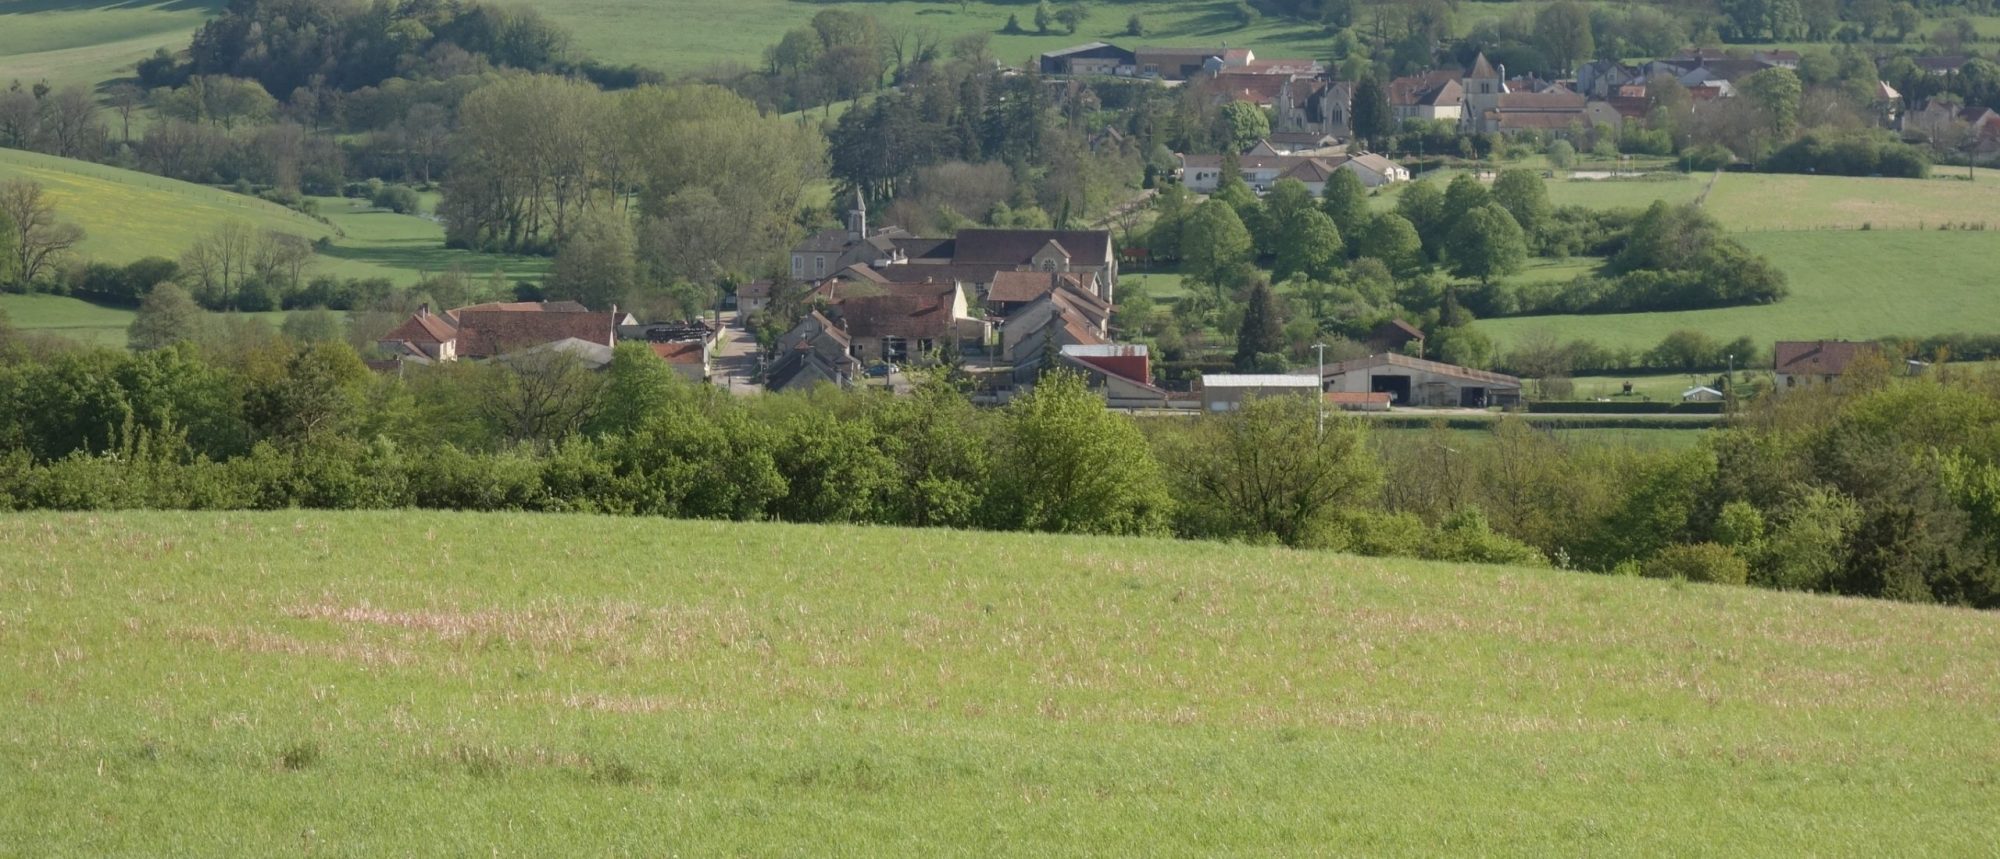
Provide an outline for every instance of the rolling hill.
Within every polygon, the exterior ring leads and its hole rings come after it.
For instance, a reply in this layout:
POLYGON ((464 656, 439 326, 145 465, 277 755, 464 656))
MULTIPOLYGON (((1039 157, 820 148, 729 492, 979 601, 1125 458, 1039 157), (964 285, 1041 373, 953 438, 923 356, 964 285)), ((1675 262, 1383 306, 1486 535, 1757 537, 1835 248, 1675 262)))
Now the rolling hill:
POLYGON ((124 262, 148 256, 177 257, 199 239, 232 220, 315 239, 334 234, 333 227, 300 213, 262 200, 209 187, 93 163, 17 150, 0 149, 0 181, 27 179, 41 184, 56 202, 61 218, 83 225, 88 235, 80 250, 94 258, 111 262, 124 262))
POLYGON ((484 853, 1019 854, 1145 852, 1184 854, 1971 854, 1991 847, 1985 821, 2000 804, 2000 623, 1972 611, 1512 568, 1484 568, 1161 541, 555 516, 291 513, 26 515, 0 518, 0 680, 1 853, 55 855, 484 853))

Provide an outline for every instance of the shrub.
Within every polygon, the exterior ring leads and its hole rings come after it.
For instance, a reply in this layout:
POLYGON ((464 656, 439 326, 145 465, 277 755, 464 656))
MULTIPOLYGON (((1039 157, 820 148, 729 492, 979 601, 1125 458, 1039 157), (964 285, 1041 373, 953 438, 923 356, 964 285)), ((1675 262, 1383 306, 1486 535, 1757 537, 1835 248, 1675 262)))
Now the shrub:
POLYGON ((1546 154, 1551 165, 1557 169, 1568 169, 1576 162, 1576 151, 1572 143, 1566 140, 1556 140, 1549 146, 1546 154))
POLYGON ((1748 578, 1748 564, 1727 546, 1714 543, 1692 544, 1675 544, 1666 547, 1641 564, 1640 571, 1645 577, 1726 584, 1745 584, 1748 578))
POLYGON ((414 190, 406 186, 398 184, 382 186, 371 195, 371 203, 374 207, 384 209, 401 214, 413 214, 419 211, 420 205, 419 197, 414 190))
POLYGON ((1430 559, 1461 562, 1546 566, 1548 561, 1537 549, 1522 542, 1493 531, 1484 515, 1476 509, 1467 509, 1455 513, 1446 518, 1420 549, 1421 556, 1430 559))

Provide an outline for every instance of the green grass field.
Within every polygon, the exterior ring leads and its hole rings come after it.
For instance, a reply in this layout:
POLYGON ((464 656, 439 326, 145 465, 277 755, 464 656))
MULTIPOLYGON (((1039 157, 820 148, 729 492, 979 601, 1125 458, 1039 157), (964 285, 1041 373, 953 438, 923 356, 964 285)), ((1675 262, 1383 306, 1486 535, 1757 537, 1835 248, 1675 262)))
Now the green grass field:
POLYGON ((497 271, 510 280, 540 278, 551 263, 547 258, 493 255, 444 248, 443 225, 429 218, 374 210, 361 201, 338 198, 316 198, 325 221, 270 203, 224 190, 101 165, 16 150, 0 149, 0 181, 25 179, 41 183, 55 201, 61 218, 83 225, 88 235, 78 251, 93 259, 119 264, 147 256, 177 258, 197 241, 227 223, 238 222, 315 239, 328 236, 332 244, 319 255, 314 271, 344 277, 385 277, 402 285, 456 267, 479 277, 497 271))
POLYGON ((1220 544, 551 516, 284 513, 20 515, 0 519, 0 701, 0 853, 44 855, 884 854, 1972 855, 1992 847, 1987 819, 2000 803, 2000 624, 1972 611, 1532 570, 1373 560, 1220 544))
POLYGON ((1503 344, 1542 329, 1561 339, 1590 339, 1612 347, 1650 348, 1676 329, 1696 329, 1722 340, 1749 334, 1765 349, 1776 339, 1858 338, 1962 332, 1985 333, 2000 331, 2000 293, 1992 289, 1987 268, 2000 252, 2000 232, 1932 231, 1831 231, 1744 233, 1738 237, 1753 251, 1764 254, 1789 274, 1791 295, 1777 304, 1676 312, 1528 317, 1482 320, 1475 325, 1503 344))
MULTIPOLYGON (((889 30, 925 29, 946 41, 963 33, 991 33, 993 55, 1007 63, 1022 63, 1042 52, 1099 39, 1132 45, 1247 46, 1272 56, 1316 56, 1325 51, 1325 36, 1318 28, 1267 18, 1241 29, 1229 15, 1229 3, 1147 0, 1089 3, 1090 16, 1075 34, 1002 35, 1009 14, 1020 16, 1023 26, 1032 28, 1033 4, 975 2, 892 2, 847 3, 841 7, 872 14, 889 30), (1150 33, 1137 39, 1121 35, 1133 13, 1141 16, 1150 33)), ((615 63, 640 63, 675 74, 726 66, 757 67, 764 49, 776 43, 787 30, 806 25, 814 13, 827 6, 805 0, 743 0, 729 4, 678 0, 662 3, 639 0, 530 0, 527 4, 571 30, 577 44, 592 55, 615 63)))
POLYGON ((46 79, 58 85, 93 84, 130 73, 133 64, 162 47, 184 50, 194 29, 225 5, 215 0, 169 0, 165 2, 97 2, 93 0, 0 0, 0 81, 20 80, 30 82, 46 79))
POLYGON ((57 204, 60 218, 83 225, 88 235, 80 250, 94 258, 111 262, 125 262, 148 256, 175 258, 197 241, 232 220, 315 239, 333 234, 332 228, 301 213, 248 196, 108 166, 16 150, 0 149, 0 181, 24 179, 40 183, 57 204))
POLYGON ((46 332, 93 344, 123 348, 126 343, 126 331, 136 314, 131 310, 101 306, 64 296, 0 294, 0 311, 5 311, 10 325, 17 329, 46 332))
POLYGON ((488 254, 445 248, 443 225, 426 217, 398 214, 370 207, 365 201, 344 198, 316 197, 321 213, 341 234, 319 257, 318 270, 344 277, 385 277, 402 285, 455 267, 480 278, 498 270, 507 280, 540 279, 552 264, 550 258, 488 254))
MULTIPOLYGON (((92 304, 75 298, 42 294, 0 294, 0 311, 5 311, 12 326, 21 330, 54 334, 94 345, 123 348, 127 345, 127 330, 136 314, 133 310, 92 304)), ((290 312, 284 311, 237 314, 258 317, 275 327, 282 325, 290 312)))

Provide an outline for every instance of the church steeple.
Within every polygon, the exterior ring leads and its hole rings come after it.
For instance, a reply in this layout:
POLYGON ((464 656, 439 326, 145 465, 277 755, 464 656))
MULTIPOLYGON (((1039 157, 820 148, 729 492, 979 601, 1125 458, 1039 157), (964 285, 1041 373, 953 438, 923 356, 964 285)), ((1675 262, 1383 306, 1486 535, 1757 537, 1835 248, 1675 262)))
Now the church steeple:
POLYGON ((861 190, 857 188, 854 195, 854 204, 848 215, 848 230, 851 241, 859 241, 866 239, 868 234, 867 225, 867 213, 864 199, 861 190))

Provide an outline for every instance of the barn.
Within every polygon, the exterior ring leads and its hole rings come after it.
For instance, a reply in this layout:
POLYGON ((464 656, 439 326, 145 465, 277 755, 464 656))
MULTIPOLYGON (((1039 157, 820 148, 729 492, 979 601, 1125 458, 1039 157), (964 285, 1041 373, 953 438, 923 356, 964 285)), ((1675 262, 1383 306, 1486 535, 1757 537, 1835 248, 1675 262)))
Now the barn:
POLYGON ((1520 401, 1522 383, 1517 377, 1412 357, 1395 352, 1384 352, 1331 365, 1325 372, 1325 390, 1332 392, 1357 393, 1388 393, 1395 406, 1478 408, 1517 405, 1520 401))

